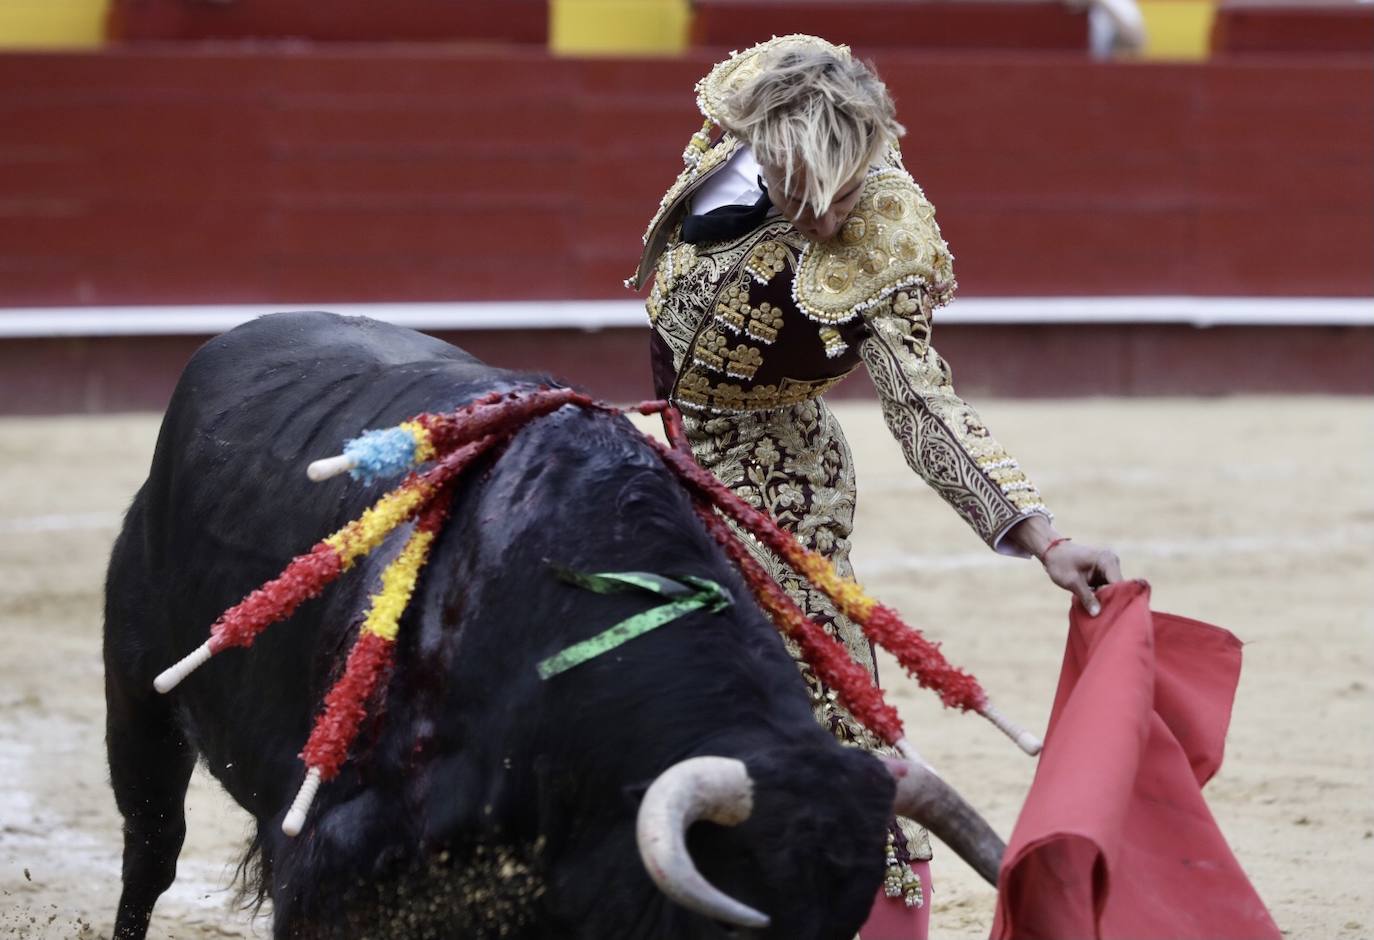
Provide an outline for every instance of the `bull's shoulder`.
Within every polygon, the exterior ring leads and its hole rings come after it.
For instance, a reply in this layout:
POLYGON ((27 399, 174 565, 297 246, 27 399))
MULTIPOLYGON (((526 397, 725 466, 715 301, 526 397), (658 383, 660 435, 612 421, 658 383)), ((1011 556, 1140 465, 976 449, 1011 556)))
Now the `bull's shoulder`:
POLYGON ((480 370, 492 369, 458 347, 422 333, 366 317, 341 315, 322 311, 302 311, 271 314, 247 322, 207 342, 192 359, 192 366, 207 369, 264 366, 316 357, 380 366, 412 362, 435 361, 466 363, 480 370))
POLYGON ((549 382, 548 378, 493 367, 451 344, 416 331, 368 318, 313 311, 275 314, 252 320, 206 342, 187 364, 174 394, 168 418, 185 411, 195 425, 229 414, 250 414, 262 431, 275 425, 274 416, 299 415, 302 411, 319 414, 321 406, 344 424, 359 422, 350 432, 355 434, 390 415, 389 403, 401 409, 399 421, 421 411, 447 410, 499 386, 549 382))
POLYGON ((224 495, 233 491, 279 492, 286 506, 309 490, 303 469, 310 460, 339 452, 345 442, 369 429, 391 427, 424 412, 450 412, 487 393, 548 382, 548 378, 495 368, 438 339, 375 320, 312 312, 272 315, 251 321, 205 343, 186 367, 173 394, 161 428, 150 477, 161 519, 185 507, 166 506, 163 501, 186 480, 195 480, 194 492, 224 495))
POLYGON ((546 378, 494 368, 440 340, 382 322, 322 313, 277 314, 252 321, 206 343, 186 367, 165 414, 145 488, 145 527, 154 556, 164 560, 198 555, 269 568, 360 513, 379 493, 334 482, 321 485, 310 482, 304 470, 312 460, 339 453, 347 442, 368 430, 391 427, 425 412, 450 412, 484 395, 547 382, 546 378))

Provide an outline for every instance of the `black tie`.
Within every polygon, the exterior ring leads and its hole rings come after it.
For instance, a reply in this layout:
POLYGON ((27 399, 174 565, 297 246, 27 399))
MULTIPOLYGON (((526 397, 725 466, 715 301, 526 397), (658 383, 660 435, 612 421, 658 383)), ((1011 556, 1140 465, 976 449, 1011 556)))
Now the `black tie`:
POLYGON ((725 205, 700 215, 689 215, 682 221, 680 241, 693 244, 721 241, 736 238, 748 233, 762 224, 771 208, 768 190, 759 181, 762 194, 753 206, 737 205, 725 205))

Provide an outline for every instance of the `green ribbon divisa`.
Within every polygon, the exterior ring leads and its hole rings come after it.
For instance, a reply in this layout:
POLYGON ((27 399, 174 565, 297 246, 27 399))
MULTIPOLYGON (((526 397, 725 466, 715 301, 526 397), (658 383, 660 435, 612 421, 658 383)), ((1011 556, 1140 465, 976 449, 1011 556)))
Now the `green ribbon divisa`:
POLYGON ((546 680, 616 648, 633 639, 689 613, 703 609, 716 614, 734 602, 727 590, 716 582, 687 575, 678 580, 647 572, 610 572, 587 574, 555 568, 558 575, 564 581, 597 593, 606 594, 640 590, 668 598, 669 602, 627 618, 593 637, 575 644, 537 664, 540 679, 546 680))

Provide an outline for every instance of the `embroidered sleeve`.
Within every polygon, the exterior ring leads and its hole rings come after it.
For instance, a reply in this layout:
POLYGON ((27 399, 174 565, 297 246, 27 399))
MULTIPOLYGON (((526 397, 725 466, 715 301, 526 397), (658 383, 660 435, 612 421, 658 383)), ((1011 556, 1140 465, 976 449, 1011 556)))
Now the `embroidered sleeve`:
POLYGON ((930 317, 913 295, 898 293, 892 303, 868 317, 869 334, 859 349, 880 398, 885 420, 903 450, 907 462, 991 546, 1006 553, 1021 554, 1016 549, 999 547, 1002 537, 1016 523, 1033 513, 1050 515, 1033 483, 990 433, 975 410, 954 393, 950 368, 929 343, 930 317))

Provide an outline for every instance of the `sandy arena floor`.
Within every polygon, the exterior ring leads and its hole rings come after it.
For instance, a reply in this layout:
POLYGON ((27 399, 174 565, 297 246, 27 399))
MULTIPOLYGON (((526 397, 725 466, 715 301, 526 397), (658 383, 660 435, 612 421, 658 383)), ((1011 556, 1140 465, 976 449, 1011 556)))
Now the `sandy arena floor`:
MULTIPOLYGON (((1155 607, 1226 625, 1248 643, 1225 766, 1206 792, 1222 827, 1285 934, 1315 940, 1374 937, 1374 677, 1374 481, 1374 401, 1243 397, 1242 399, 981 403, 985 418, 1039 481, 1067 534, 1117 547, 1128 575, 1152 581, 1155 607)), ((145 474, 158 423, 154 416, 0 421, 0 744, 0 936, 43 938, 109 936, 119 887, 119 823, 106 780, 99 636, 104 568, 120 514, 145 474)), ((839 406, 859 463, 861 500, 854 561, 871 592, 897 606, 978 676, 1006 711, 1043 730, 1061 660, 1067 599, 1044 580, 1035 564, 993 557, 906 468, 872 404, 839 406)), ((267 937, 268 924, 230 908, 227 887, 249 820, 199 771, 187 806, 190 832, 175 885, 155 910, 151 938, 267 937)), ((942 712, 932 695, 901 687, 894 693, 920 750, 1008 835, 1035 765, 977 718, 942 712)), ((943 939, 987 936, 994 894, 948 852, 939 852, 932 936, 943 939)))

